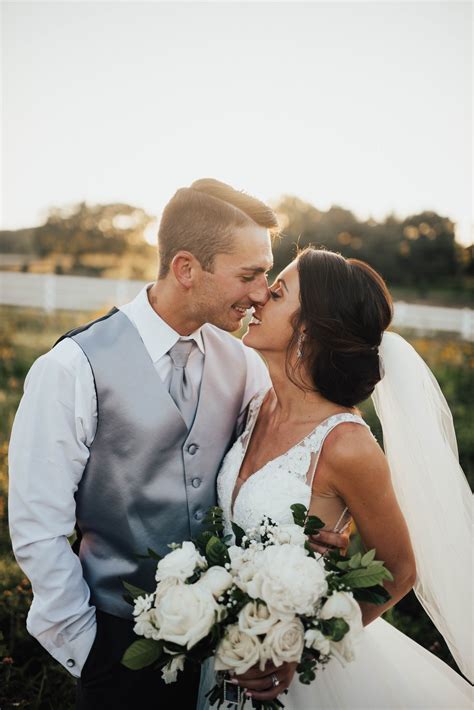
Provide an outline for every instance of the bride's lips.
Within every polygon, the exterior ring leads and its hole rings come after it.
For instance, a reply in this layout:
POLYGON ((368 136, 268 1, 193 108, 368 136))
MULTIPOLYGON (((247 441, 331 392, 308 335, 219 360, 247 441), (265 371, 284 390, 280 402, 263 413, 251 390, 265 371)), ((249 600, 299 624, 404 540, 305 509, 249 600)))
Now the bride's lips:
POLYGON ((259 318, 254 314, 249 322, 249 327, 261 325, 262 322, 260 318, 259 318))

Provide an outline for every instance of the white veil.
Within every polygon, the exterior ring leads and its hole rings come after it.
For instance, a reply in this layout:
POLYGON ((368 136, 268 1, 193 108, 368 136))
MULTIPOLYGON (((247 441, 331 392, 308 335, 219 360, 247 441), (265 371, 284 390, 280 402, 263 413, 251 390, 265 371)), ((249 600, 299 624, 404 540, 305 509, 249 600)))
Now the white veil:
POLYGON ((417 564, 417 579, 414 590, 419 600, 446 641, 463 674, 473 682, 473 611, 472 494, 458 460, 458 452, 451 412, 435 378, 425 363, 408 342, 395 333, 385 331, 379 351, 383 378, 377 385, 372 396, 377 414, 382 424, 385 452, 387 457, 398 502, 407 522, 417 564))

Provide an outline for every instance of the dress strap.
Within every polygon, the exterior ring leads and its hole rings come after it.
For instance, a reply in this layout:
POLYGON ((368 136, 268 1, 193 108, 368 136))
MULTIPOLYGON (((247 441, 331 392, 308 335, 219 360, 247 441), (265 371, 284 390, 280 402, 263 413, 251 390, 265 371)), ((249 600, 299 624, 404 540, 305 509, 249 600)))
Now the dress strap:
POLYGON ((245 425, 242 434, 242 438, 248 440, 253 429, 261 407, 264 400, 270 388, 267 387, 258 391, 252 398, 249 403, 247 409, 247 415, 245 425))

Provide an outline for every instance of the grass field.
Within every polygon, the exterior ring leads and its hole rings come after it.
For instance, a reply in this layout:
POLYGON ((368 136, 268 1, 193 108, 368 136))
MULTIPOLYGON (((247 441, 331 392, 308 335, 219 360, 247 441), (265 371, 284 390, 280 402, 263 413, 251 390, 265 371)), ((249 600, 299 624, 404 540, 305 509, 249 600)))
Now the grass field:
MULTIPOLYGON (((11 551, 7 521, 7 452, 8 440, 15 412, 21 397, 24 378, 33 361, 52 346, 58 336, 100 314, 76 312, 59 312, 47 315, 37 310, 12 307, 0 307, 0 317, 3 327, 0 333, 0 602, 0 708, 35 708, 49 710, 67 710, 74 706, 74 682, 70 675, 55 662, 25 630, 25 620, 31 599, 31 589, 28 581, 16 564, 11 551)), ((447 398, 454 417, 462 465, 472 487, 474 482, 474 437, 470 407, 474 398, 472 371, 474 363, 474 345, 447 337, 419 338, 415 334, 405 333, 408 338, 433 370, 447 398)), ((407 634, 455 667, 444 642, 422 610, 413 594, 409 595, 385 615, 388 620, 407 634)), ((380 428, 371 404, 367 401, 362 408, 365 416, 378 439, 382 440, 380 428)))

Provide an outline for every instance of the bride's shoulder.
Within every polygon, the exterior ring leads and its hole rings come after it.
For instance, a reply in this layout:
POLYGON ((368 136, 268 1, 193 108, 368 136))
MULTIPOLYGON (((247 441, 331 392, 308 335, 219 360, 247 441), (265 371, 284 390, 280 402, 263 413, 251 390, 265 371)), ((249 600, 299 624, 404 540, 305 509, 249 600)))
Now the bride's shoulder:
POLYGON ((368 426, 363 426, 355 421, 343 421, 330 431, 326 438, 321 456, 321 464, 328 468, 335 479, 342 478, 346 481, 351 477, 357 482, 376 471, 389 471, 383 451, 372 434, 368 426))

